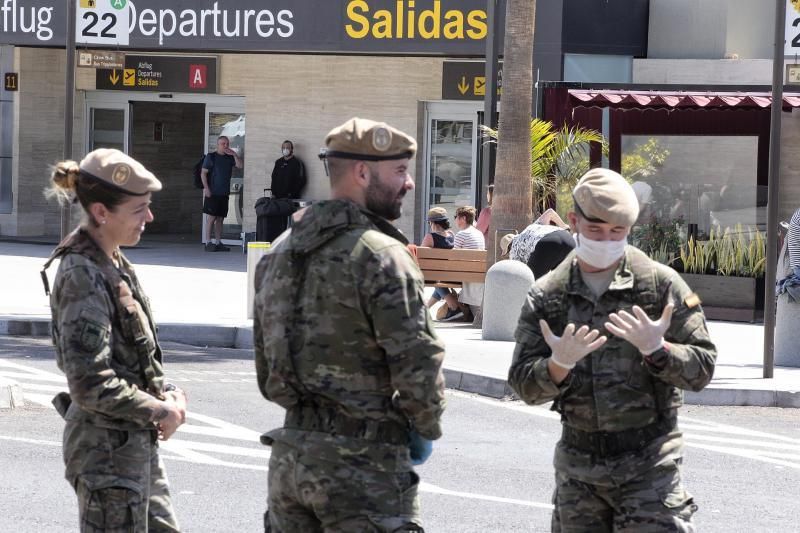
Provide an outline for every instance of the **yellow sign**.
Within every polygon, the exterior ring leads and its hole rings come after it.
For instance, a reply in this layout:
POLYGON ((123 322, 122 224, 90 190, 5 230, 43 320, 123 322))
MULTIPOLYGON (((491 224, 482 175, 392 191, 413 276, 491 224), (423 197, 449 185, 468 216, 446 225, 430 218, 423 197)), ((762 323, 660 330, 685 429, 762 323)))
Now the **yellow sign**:
POLYGON ((466 77, 462 75, 460 82, 457 87, 458 87, 459 92, 463 95, 469 90, 470 86, 466 81, 466 77))
POLYGON ((111 85, 116 85, 120 79, 119 75, 117 74, 117 70, 112 70, 112 72, 109 76, 109 81, 113 84, 111 85))
POLYGON ((474 79, 474 94, 477 96, 484 96, 486 91, 486 80, 484 76, 476 76, 474 79))
POLYGON ((85 9, 93 9, 97 7, 97 1, 95 0, 80 0, 80 8, 85 9))
POLYGON ((136 69, 128 69, 124 69, 123 84, 125 86, 136 86, 136 69))

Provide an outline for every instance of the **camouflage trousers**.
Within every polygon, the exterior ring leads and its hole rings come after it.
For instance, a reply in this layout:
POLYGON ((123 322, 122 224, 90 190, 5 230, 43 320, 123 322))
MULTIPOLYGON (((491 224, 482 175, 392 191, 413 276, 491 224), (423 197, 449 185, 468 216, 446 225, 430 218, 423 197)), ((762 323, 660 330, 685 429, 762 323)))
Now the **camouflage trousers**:
POLYGON ((363 469, 355 469, 351 466, 322 460, 300 450, 276 441, 272 445, 268 477, 269 485, 268 510, 265 516, 265 531, 273 533, 391 533, 422 532, 417 491, 420 478, 413 472, 392 473, 363 469))
POLYGON ((172 505, 166 474, 159 453, 153 430, 129 431, 101 428, 85 423, 68 421, 64 432, 63 450, 66 467, 66 477, 76 491, 79 505, 80 531, 84 533, 104 532, 110 533, 178 532, 179 527, 172 505))
POLYGON ((577 480, 560 471, 556 470, 556 485, 553 501, 555 507, 552 520, 552 532, 557 533, 603 533, 607 532, 650 533, 683 532, 690 533, 696 531, 690 520, 697 508, 690 494, 686 492, 681 483, 679 463, 673 460, 669 460, 642 475, 622 484, 596 484, 577 480))

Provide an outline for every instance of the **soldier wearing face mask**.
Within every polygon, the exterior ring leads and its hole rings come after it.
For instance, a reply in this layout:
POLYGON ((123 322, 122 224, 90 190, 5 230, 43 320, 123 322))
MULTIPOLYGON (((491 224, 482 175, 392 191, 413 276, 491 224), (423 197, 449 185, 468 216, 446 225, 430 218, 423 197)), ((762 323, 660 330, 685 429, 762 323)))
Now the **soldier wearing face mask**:
POLYGON ((682 435, 677 426, 677 409, 682 405, 683 389, 699 391, 711 381, 717 352, 709 337, 699 300, 675 271, 654 261, 626 241, 639 210, 634 190, 618 173, 604 169, 592 169, 583 176, 573 191, 574 209, 568 216, 577 244, 575 251, 549 274, 538 280, 531 290, 521 314, 516 335, 517 343, 508 381, 520 397, 529 404, 553 403, 553 409, 562 415, 562 435, 555 452, 556 483, 552 532, 616 531, 695 531, 691 519, 698 506, 681 483, 682 435))
POLYGON ((282 156, 276 160, 271 176, 271 180, 272 198, 289 199, 300 199, 307 184, 307 178, 304 164, 301 160, 294 156, 294 150, 293 143, 289 140, 285 140, 281 145, 282 156))

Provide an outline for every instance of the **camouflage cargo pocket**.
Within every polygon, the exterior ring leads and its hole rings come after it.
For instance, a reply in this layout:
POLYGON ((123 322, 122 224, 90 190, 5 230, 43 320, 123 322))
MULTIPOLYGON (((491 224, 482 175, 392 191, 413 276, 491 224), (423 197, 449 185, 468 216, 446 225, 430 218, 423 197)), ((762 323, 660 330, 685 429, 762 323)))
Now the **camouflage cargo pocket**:
POLYGON ((146 531, 146 512, 142 503, 140 494, 136 491, 126 487, 112 486, 91 490, 86 483, 79 482, 78 496, 80 505, 81 525, 81 532, 94 532, 121 533, 146 531))

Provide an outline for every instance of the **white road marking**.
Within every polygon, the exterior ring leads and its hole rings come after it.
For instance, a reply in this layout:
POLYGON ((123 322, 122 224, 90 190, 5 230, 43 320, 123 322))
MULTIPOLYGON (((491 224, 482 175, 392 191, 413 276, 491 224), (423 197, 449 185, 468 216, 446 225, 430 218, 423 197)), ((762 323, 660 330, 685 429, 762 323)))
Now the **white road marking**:
POLYGON ((465 492, 448 490, 426 482, 421 482, 420 487, 420 491, 427 492, 435 494, 487 501, 498 503, 511 504, 549 510, 553 510, 553 505, 525 500, 505 498, 465 492))
POLYGON ((63 391, 67 391, 66 386, 46 385, 26 383, 21 386, 23 387, 25 396, 27 397, 28 391, 51 392, 55 394, 63 391))
POLYGON ((534 415, 541 417, 560 421, 561 418, 559 414, 549 410, 548 408, 537 406, 530 406, 520 402, 504 402, 500 400, 487 398, 464 392, 452 390, 446 390, 447 394, 457 397, 464 398, 480 403, 497 407, 501 407, 508 410, 534 415))
POLYGON ((59 447, 63 446, 61 442, 26 438, 0 435, 0 440, 19 442, 31 444, 43 445, 44 446, 59 447))
POLYGON ((15 379, 22 379, 38 381, 42 381, 66 384, 66 380, 62 377, 57 375, 53 376, 37 375, 22 372, 6 371, 2 371, 0 374, 4 377, 15 379))

